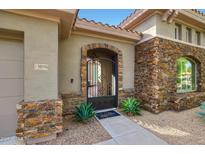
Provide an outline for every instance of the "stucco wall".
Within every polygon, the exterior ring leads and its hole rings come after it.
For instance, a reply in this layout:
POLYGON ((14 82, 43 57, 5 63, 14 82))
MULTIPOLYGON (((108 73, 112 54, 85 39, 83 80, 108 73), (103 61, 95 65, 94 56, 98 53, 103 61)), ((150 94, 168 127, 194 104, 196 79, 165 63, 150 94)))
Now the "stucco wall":
POLYGON ((70 93, 75 92, 79 93, 80 91, 80 83, 81 85, 80 76, 80 67, 81 51, 81 47, 88 44, 95 43, 106 43, 114 46, 121 50, 123 55, 123 89, 134 88, 134 45, 132 44, 128 44, 114 41, 97 38, 80 35, 74 34, 68 39, 60 42, 59 46, 60 50, 59 55, 59 89, 60 93, 70 93), (72 84, 70 81, 73 77, 74 81, 72 84))
MULTIPOLYGON (((162 22, 161 16, 160 15, 156 15, 156 19, 157 23, 156 28, 156 34, 160 35, 174 39, 175 37, 175 33, 174 29, 175 25, 175 22, 181 24, 182 26, 182 41, 186 42, 186 29, 187 25, 184 24, 179 22, 175 21, 170 24, 169 24, 166 22, 162 22)), ((196 39, 195 34, 196 30, 200 32, 201 32, 201 45, 204 46, 205 46, 205 33, 198 29, 191 27, 190 27, 192 30, 192 43, 195 44, 196 44, 196 39)), ((190 22, 189 24, 191 24, 190 22)))
POLYGON ((25 17, 11 14, 0 11, 0 28, 20 31, 24 31, 24 97, 25 101, 33 100, 50 99, 54 99, 58 97, 58 84, 57 80, 58 80, 57 76, 58 70, 57 71, 58 65, 58 24, 54 22, 45 21, 43 20, 25 17), (48 71, 38 71, 34 70, 34 64, 48 64, 48 71))
MULTIPOLYGON (((168 22, 163 22, 162 19, 161 15, 157 15, 159 14, 155 15, 156 17, 156 24, 157 22, 156 29, 156 33, 159 35, 165 36, 170 38, 174 39, 175 35, 174 30, 175 25, 174 27, 175 23, 174 22, 170 24, 166 23, 168 22)), ((184 37, 184 35, 182 32, 182 37, 184 37)))
POLYGON ((140 32, 144 33, 143 34, 143 39, 149 38, 151 36, 155 36, 156 34, 156 16, 153 16, 151 17, 147 20, 146 20, 137 26, 134 30, 140 32))
MULTIPOLYGON (((176 20, 170 24, 166 22, 163 22, 162 19, 161 15, 158 14, 154 15, 138 25, 134 30, 140 32, 144 33, 143 40, 148 38, 152 36, 156 36, 157 35, 167 37, 171 39, 175 39, 175 30, 174 32, 175 24, 176 20)), ((205 32, 203 32, 199 29, 198 29, 191 27, 192 29, 192 43, 195 44, 196 44, 196 36, 195 32, 196 30, 200 32, 201 32, 201 45, 204 46, 205 46, 205 32)), ((186 25, 179 22, 176 22, 182 25, 182 41, 186 42, 186 25)), ((190 22, 189 24, 191 24, 190 22)))
POLYGON ((202 35, 202 43, 204 47, 205 45, 205 31, 202 35))

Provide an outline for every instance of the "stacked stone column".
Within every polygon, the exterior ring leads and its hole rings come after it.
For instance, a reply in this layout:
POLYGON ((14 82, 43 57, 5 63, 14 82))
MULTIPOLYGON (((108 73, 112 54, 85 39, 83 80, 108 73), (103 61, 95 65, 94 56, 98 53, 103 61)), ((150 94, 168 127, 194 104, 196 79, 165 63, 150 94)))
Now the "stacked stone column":
POLYGON ((60 100, 45 100, 41 101, 23 102, 17 104, 17 126, 16 135, 18 139, 22 139, 26 143, 30 140, 35 139, 39 139, 55 135, 63 131, 62 106, 63 105, 62 100, 58 99, 60 100))

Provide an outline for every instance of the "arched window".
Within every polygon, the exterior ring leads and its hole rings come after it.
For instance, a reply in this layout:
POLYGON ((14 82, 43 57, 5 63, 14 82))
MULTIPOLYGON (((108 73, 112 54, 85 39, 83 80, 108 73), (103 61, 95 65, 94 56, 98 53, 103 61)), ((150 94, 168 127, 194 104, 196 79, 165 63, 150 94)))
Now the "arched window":
POLYGON ((188 92, 195 91, 197 87, 196 82, 196 63, 188 58, 182 57, 177 60, 177 92, 188 92))

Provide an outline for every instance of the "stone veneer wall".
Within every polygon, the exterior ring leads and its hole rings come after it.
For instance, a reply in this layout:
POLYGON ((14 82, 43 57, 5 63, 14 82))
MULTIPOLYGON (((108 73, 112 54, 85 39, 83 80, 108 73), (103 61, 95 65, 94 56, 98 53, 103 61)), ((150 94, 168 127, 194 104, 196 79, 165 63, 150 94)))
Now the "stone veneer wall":
POLYGON ((202 101, 205 101, 205 49, 192 46, 156 37, 152 39, 142 43, 136 46, 135 59, 135 97, 141 100, 143 103, 144 108, 156 113, 169 109, 180 110, 186 109, 198 106, 202 101), (176 60, 181 57, 188 57, 194 60, 197 64, 197 82, 198 88, 196 92, 184 93, 177 93, 176 78, 177 71, 177 67, 176 60))
POLYGON ((39 139, 53 135, 57 135, 55 134, 63 131, 62 106, 62 100, 58 99, 60 100, 49 100, 26 102, 22 102, 19 104, 17 104, 17 118, 18 116, 17 122, 17 126, 16 135, 19 139, 23 139, 26 143, 30 140, 35 139, 39 139))
POLYGON ((123 84, 122 86, 123 76, 123 68, 122 51, 115 47, 111 45, 104 43, 92 43, 94 44, 89 44, 82 47, 81 50, 81 67, 80 71, 81 79, 81 91, 80 93, 76 93, 62 94, 62 98, 64 103, 63 108, 64 108, 63 113, 65 114, 69 114, 73 113, 75 106, 79 104, 80 102, 85 101, 86 101, 87 91, 87 68, 87 53, 88 51, 93 49, 102 48, 110 50, 112 52, 113 52, 117 53, 118 69, 118 102, 121 102, 122 99, 128 96, 134 96, 134 90, 123 90, 123 84))
POLYGON ((75 106, 79 105, 80 102, 86 101, 86 97, 81 95, 80 93, 70 93, 68 94, 62 94, 63 104, 63 115, 72 114, 73 114, 73 113, 75 110, 75 106))
POLYGON ((130 97, 134 97, 135 96, 135 92, 134 88, 129 88, 131 89, 124 89, 119 91, 118 96, 118 103, 120 107, 122 101, 127 98, 130 97))
MULTIPOLYGON (((73 114, 74 110, 75 110, 75 106, 79 105, 80 102, 86 101, 86 97, 84 97, 80 94, 76 93, 72 93, 68 94, 62 94, 63 104, 63 115, 67 115, 68 113, 68 115, 73 114)), ((124 90, 119 90, 118 95, 118 104, 121 105, 119 104, 123 101, 122 100, 127 98, 128 97, 134 97, 135 92, 134 89, 126 89, 124 90)))

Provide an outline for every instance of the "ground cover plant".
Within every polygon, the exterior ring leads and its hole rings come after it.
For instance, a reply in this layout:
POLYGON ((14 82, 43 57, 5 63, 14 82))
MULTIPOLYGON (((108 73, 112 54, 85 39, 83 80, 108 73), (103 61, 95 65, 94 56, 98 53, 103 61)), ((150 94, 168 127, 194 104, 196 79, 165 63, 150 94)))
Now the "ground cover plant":
POLYGON ((95 112, 94 108, 92 104, 87 102, 82 102, 80 105, 75 107, 75 111, 74 116, 77 121, 85 123, 87 122, 94 117, 96 113, 95 112))
POLYGON ((129 115, 141 115, 140 102, 140 101, 132 97, 128 97, 128 98, 122 101, 122 108, 125 113, 129 115))

